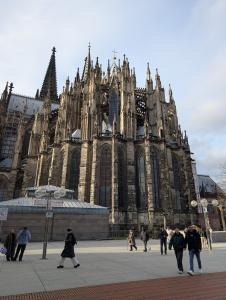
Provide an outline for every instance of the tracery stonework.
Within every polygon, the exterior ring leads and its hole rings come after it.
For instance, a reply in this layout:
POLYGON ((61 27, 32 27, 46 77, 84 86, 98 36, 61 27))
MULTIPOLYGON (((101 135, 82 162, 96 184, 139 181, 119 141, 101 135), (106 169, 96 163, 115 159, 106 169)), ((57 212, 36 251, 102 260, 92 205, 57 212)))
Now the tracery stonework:
MULTIPOLYGON (((90 47, 86 58, 83 73, 81 79, 78 70, 73 83, 67 79, 62 93, 57 97, 56 80, 55 53, 54 47, 41 92, 37 92, 36 97, 37 101, 43 101, 42 109, 26 121, 21 122, 21 129, 17 134, 17 139, 21 141, 17 148, 17 159, 15 163, 20 180, 20 184, 14 182, 14 186, 11 185, 12 195, 17 188, 17 195, 23 193, 26 187, 36 184, 51 184, 75 190, 75 198, 85 201, 109 207, 110 213, 109 222, 113 229, 123 229, 133 226, 137 228, 143 224, 153 228, 157 227, 163 223, 163 213, 171 225, 177 220, 185 224, 190 221, 190 203, 195 197, 195 192, 192 171, 190 151, 187 135, 183 134, 178 123, 177 113, 172 91, 169 86, 169 96, 166 101, 165 93, 157 69, 155 77, 155 87, 147 65, 146 83, 145 88, 137 88, 135 70, 131 70, 128 60, 125 55, 121 65, 113 57, 113 62, 108 64, 107 72, 103 72, 97 57, 94 67, 91 58, 90 47), (60 106, 56 109, 51 111, 51 106, 53 102, 60 106)), ((2 138, 4 129, 1 122, 0 126, 2 138)), ((1 98, 5 101, 5 93, 1 98)), ((9 174, 13 171, 11 167, 9 174)))

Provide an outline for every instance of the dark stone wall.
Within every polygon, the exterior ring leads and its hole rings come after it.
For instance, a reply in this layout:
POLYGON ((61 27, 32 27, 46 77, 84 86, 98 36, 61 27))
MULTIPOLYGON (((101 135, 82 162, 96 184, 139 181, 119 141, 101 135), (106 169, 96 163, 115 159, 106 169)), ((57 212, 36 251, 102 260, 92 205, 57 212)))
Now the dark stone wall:
MULTIPOLYGON (((109 232, 109 218, 108 214, 103 215, 95 214, 96 215, 88 214, 72 214, 54 213, 53 219, 49 219, 49 240, 55 241, 59 241, 64 240, 66 233, 66 228, 72 228, 75 235, 78 240, 101 239, 108 238, 109 232)), ((36 213, 21 213, 9 212, 8 216, 8 220, 2 222, 2 226, 1 239, 4 239, 7 233, 13 228, 17 233, 22 227, 27 226, 31 233, 32 237, 32 241, 43 241, 46 220, 44 212, 36 213)))

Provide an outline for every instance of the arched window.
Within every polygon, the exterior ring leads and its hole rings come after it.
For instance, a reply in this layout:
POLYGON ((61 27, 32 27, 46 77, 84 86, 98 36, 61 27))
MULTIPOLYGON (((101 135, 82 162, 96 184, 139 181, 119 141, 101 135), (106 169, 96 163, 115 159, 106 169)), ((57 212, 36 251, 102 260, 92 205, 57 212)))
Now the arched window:
POLYGON ((181 210, 182 209, 181 204, 181 182, 180 165, 177 157, 173 152, 172 157, 172 163, 174 178, 174 186, 176 195, 175 202, 175 208, 179 210, 181 210))
POLYGON ((157 209, 161 208, 160 190, 160 184, 159 163, 158 154, 156 149, 152 149, 151 152, 152 173, 152 185, 153 193, 154 207, 157 209))
POLYGON ((174 117, 171 113, 168 120, 169 120, 169 130, 170 134, 173 134, 175 131, 175 122, 174 117))
POLYGON ((136 178, 137 184, 136 182, 137 192, 137 207, 140 208, 144 209, 147 208, 147 200, 146 191, 145 172, 145 167, 144 152, 143 150, 136 153, 136 178))
POLYGON ((77 149, 75 149, 72 153, 70 163, 70 172, 69 183, 68 185, 69 189, 75 190, 75 198, 77 198, 78 194, 79 177, 80 173, 80 151, 77 149))
POLYGON ((126 164, 125 153, 121 147, 119 147, 118 150, 118 202, 119 208, 126 208, 127 204, 127 179, 126 164))
POLYGON ((24 135, 22 147, 21 154, 22 158, 23 158, 27 155, 29 146, 31 132, 29 128, 28 130, 26 130, 24 135))
POLYGON ((102 149, 100 155, 100 184, 99 201, 99 205, 107 207, 111 207, 111 199, 112 179, 112 164, 111 147, 107 144, 102 147, 102 149))
POLYGON ((113 89, 110 90, 109 99, 109 122, 111 126, 113 125, 114 115, 115 115, 117 120, 118 116, 118 96, 115 90, 113 89))

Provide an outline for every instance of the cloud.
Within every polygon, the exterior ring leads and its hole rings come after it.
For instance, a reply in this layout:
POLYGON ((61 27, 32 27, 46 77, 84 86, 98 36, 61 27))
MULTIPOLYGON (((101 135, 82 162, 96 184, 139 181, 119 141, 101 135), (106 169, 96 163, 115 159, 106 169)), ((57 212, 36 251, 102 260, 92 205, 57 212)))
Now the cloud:
POLYGON ((158 65, 163 85, 167 86, 170 81, 173 87, 180 123, 188 132, 192 150, 197 160, 198 172, 207 172, 211 175, 215 173, 216 166, 219 160, 225 160, 225 142, 226 128, 225 124, 226 116, 226 87, 225 83, 226 73, 226 20, 225 16, 226 2, 222 0, 216 1, 209 0, 189 1, 174 0, 170 1, 161 0, 157 1, 140 0, 139 2, 126 0, 121 1, 87 0, 80 1, 76 0, 39 0, 35 1, 23 0, 4 1, 1 6, 0 31, 0 89, 4 88, 6 80, 14 82, 15 92, 32 96, 42 84, 53 46, 57 49, 56 57, 57 65, 58 91, 62 91, 62 85, 69 74, 72 80, 75 75, 77 67, 82 68, 87 49, 88 42, 91 42, 92 57, 100 56, 100 62, 106 67, 107 59, 112 57, 112 50, 116 49, 119 59, 125 52, 130 60, 130 65, 136 67, 137 81, 140 86, 144 85, 145 80, 146 62, 150 61, 152 70, 158 65))

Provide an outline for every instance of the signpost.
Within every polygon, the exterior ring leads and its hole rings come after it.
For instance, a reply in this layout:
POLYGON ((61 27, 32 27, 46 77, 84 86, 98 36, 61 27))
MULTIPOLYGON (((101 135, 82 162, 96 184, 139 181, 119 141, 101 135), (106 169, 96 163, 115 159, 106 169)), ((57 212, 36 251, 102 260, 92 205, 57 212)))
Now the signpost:
POLYGON ((7 207, 4 207, 0 208, 0 220, 3 221, 7 220, 8 214, 8 208, 7 207))
POLYGON ((35 199, 34 203, 36 206, 45 207, 45 220, 44 237, 43 246, 42 259, 46 259, 48 239, 49 237, 49 224, 51 219, 53 219, 53 213, 52 208, 55 207, 62 207, 63 205, 63 200, 59 200, 61 198, 65 197, 67 191, 63 188, 59 188, 55 190, 51 190, 48 185, 48 187, 42 187, 38 188, 35 192, 35 197, 39 199, 35 199))

